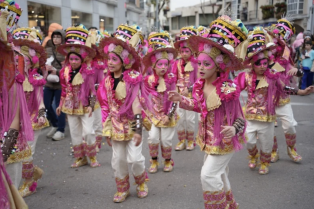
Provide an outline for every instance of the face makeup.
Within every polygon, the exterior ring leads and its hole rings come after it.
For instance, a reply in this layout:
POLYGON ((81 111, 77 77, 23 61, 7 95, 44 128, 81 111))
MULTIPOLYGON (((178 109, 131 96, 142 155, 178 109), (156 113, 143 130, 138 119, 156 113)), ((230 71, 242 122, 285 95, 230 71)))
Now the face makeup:
POLYGON ((166 59, 160 59, 160 61, 159 59, 155 65, 155 68, 154 68, 156 72, 156 73, 158 76, 162 76, 167 72, 169 64, 169 61, 166 59))
POLYGON ((69 58, 69 62, 73 70, 76 69, 77 69, 81 66, 82 62, 81 58, 78 56, 74 54, 70 54, 69 58))
POLYGON ((108 61, 108 68, 110 72, 116 72, 120 70, 122 71, 122 68, 123 64, 119 56, 114 53, 110 52, 109 54, 108 61))
POLYGON ((211 77, 215 74, 216 74, 217 67, 215 63, 212 58, 208 55, 204 53, 200 53, 198 57, 198 70, 200 78, 205 79, 207 79, 211 77))
POLYGON ((253 68, 256 74, 259 75, 263 75, 266 70, 267 70, 269 63, 268 59, 265 58, 257 61, 253 64, 253 68))
POLYGON ((181 48, 180 49, 180 54, 181 56, 185 61, 189 59, 192 55, 191 50, 189 48, 185 47, 181 48))

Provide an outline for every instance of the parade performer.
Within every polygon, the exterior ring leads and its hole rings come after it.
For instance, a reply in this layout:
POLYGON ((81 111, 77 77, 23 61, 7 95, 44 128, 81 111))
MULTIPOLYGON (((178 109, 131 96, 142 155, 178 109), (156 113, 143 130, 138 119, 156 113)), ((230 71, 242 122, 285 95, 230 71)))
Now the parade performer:
POLYGON ((245 107, 245 117, 248 122, 246 133, 248 138, 247 147, 249 154, 249 166, 251 169, 255 169, 257 165, 258 156, 258 150, 256 145, 258 140, 261 144, 260 157, 261 165, 259 169, 259 174, 267 174, 269 171, 269 165, 271 158, 271 153, 273 144, 274 132, 274 123, 276 116, 275 107, 278 106, 280 96, 284 90, 289 94, 300 94, 304 95, 310 92, 312 89, 302 90, 298 90, 285 85, 279 78, 280 75, 277 73, 277 69, 281 67, 279 64, 275 65, 270 69, 269 66, 269 60, 274 59, 271 50, 276 46, 272 41, 272 39, 268 33, 261 27, 255 27, 248 37, 248 39, 239 46, 236 50, 238 57, 245 59, 244 64, 251 64, 252 71, 240 73, 236 79, 237 84, 241 90, 247 89, 248 95, 247 101, 245 107))
MULTIPOLYGON (((197 29, 193 26, 189 26, 181 28, 179 37, 181 38, 174 44, 175 48, 179 51, 180 58, 174 63, 172 71, 177 78, 177 87, 180 94, 187 97, 187 96, 191 97, 192 86, 195 82, 197 78, 197 61, 194 56, 191 50, 190 46, 187 45, 187 41, 190 37, 198 35, 197 29)), ((185 149, 190 150, 194 150, 194 139, 195 117, 195 112, 178 108, 178 114, 180 118, 177 125, 177 131, 179 142, 176 146, 175 150, 179 151, 185 149), (187 139, 187 145, 185 144, 187 139)))
POLYGON ((226 16, 221 16, 210 24, 210 32, 208 38, 204 38, 200 36, 193 36, 188 41, 188 45, 198 56, 198 68, 200 79, 197 80, 193 86, 192 98, 185 97, 176 92, 169 92, 169 100, 181 102, 179 107, 200 113, 199 129, 196 142, 205 153, 204 162, 201 172, 201 179, 203 191, 204 203, 206 209, 217 208, 227 208, 234 209, 238 208, 238 204, 235 202, 228 177, 228 164, 232 157, 235 151, 240 149, 245 141, 244 135, 245 127, 245 122, 241 106, 239 100, 240 89, 230 80, 228 80, 228 72, 231 68, 235 70, 241 69, 241 61, 234 54, 234 49, 238 44, 246 39, 246 35, 241 28, 233 24, 230 18, 226 16))
POLYGON ((74 153, 75 161, 70 167, 75 168, 88 164, 87 157, 90 159, 90 167, 96 167, 100 166, 96 158, 96 141, 93 129, 93 111, 96 100, 96 94, 94 86, 94 72, 89 61, 95 57, 95 50, 85 45, 88 40, 88 32, 84 26, 80 24, 80 26, 67 28, 66 33, 66 44, 62 45, 57 48, 58 52, 66 56, 65 67, 59 72, 62 88, 61 99, 59 107, 57 109, 57 114, 60 115, 61 111, 67 115, 74 153))
MULTIPOLYGON (((105 37, 100 31, 91 29, 89 32, 89 36, 91 36, 91 41, 92 47, 96 52, 96 56, 93 58, 92 63, 92 67, 95 72, 94 76, 95 90, 96 92, 99 86, 99 85, 104 78, 107 69, 107 65, 106 60, 102 57, 98 51, 97 47, 98 47, 101 40, 101 39, 105 37)), ((102 141, 102 129, 103 131, 102 122, 101 109, 98 101, 96 96, 96 103, 94 109, 94 118, 93 127, 96 137, 96 144, 97 142, 96 150, 98 153, 100 149, 102 141)), ((107 37, 109 37, 108 34, 107 37)))
MULTIPOLYGON (((24 73, 24 59, 17 59, 20 57, 13 55, 14 59, 12 62, 11 55, 13 54, 1 50, 1 58, 5 60, 2 66, 6 69, 16 68, 14 71, 5 70, 5 80, 7 84, 13 86, 2 91, 2 101, 6 100, 10 102, 2 102, 3 104, 7 104, 7 107, 3 106, 3 117, 4 125, 1 125, 1 133, 4 137, 2 141, 2 151, 4 162, 6 162, 6 169, 15 187, 18 188, 22 177, 22 162, 27 159, 32 155, 28 142, 33 141, 34 137, 31 121, 22 84, 25 78, 24 73), (9 80, 11 71, 15 76, 13 80, 9 80)), ((22 11, 17 4, 15 4, 9 1, 6 1, 0 4, 1 10, 1 15, 4 15, 7 14, 7 18, 1 16, 1 24, 3 39, 9 41, 8 47, 11 47, 10 51, 12 51, 14 47, 12 40, 12 35, 11 33, 15 28, 22 11), (2 29, 6 26, 6 30, 2 29), (9 31, 6 35, 5 31, 9 31), (17 19, 12 19, 13 16, 17 19)), ((1 85, 4 87, 7 85, 1 85)))
MULTIPOLYGON (((286 43, 292 36, 295 32, 295 29, 291 22, 286 19, 280 19, 275 27, 269 27, 268 30, 269 33, 272 37, 275 44, 277 44, 276 48, 272 50, 274 60, 270 67, 275 65, 283 66, 276 69, 280 76, 281 81, 288 86, 293 84, 293 76, 302 77, 303 75, 302 69, 296 69, 292 60, 291 56, 291 52, 286 43)), ((278 118, 282 121, 282 127, 284 131, 286 140, 287 148, 287 152, 290 158, 295 162, 299 162, 303 159, 296 151, 296 129, 297 123, 294 118, 292 109, 290 101, 290 96, 287 92, 283 91, 281 95, 280 94, 279 104, 276 108, 276 114, 278 118)), ((276 162, 279 158, 278 148, 278 144, 276 136, 274 136, 274 143, 271 155, 271 162, 276 162)))
POLYGON ((145 198, 148 194, 148 189, 145 182, 147 177, 145 169, 145 159, 142 153, 142 118, 140 102, 138 97, 142 80, 142 76, 139 71, 140 64, 140 57, 137 51, 143 42, 143 37, 138 26, 134 26, 120 25, 115 32, 115 37, 104 38, 100 44, 99 50, 103 57, 107 57, 108 71, 107 75, 98 88, 97 95, 102 111, 103 133, 107 140, 108 145, 113 149, 112 161, 111 161, 114 172, 117 189, 113 199, 114 202, 123 202, 129 194, 130 183, 129 178, 128 164, 131 164, 131 169, 137 185, 137 194, 139 198, 145 198))
POLYGON ((152 126, 149 132, 148 143, 150 155, 152 159, 150 160, 151 164, 149 171, 151 173, 156 173, 158 169, 158 157, 159 143, 161 143, 161 148, 162 156, 165 160, 164 165, 164 171, 169 172, 173 170, 173 161, 171 157, 172 147, 172 143, 175 133, 175 127, 179 118, 176 113, 177 103, 170 102, 168 99, 168 91, 176 89, 176 79, 173 73, 171 73, 171 68, 177 53, 175 49, 171 44, 172 44, 169 33, 165 32, 151 34, 148 39, 149 43, 149 53, 143 58, 143 62, 146 68, 151 68, 150 70, 154 74, 144 77, 144 87, 142 88, 143 106, 148 108, 146 113, 152 122, 152 126))
MULTIPOLYGON (((17 138, 20 130, 22 134, 29 134, 22 131, 25 129, 19 125, 25 125, 25 121, 29 124, 26 128, 31 129, 29 115, 28 117, 25 98, 22 87, 21 82, 17 82, 17 80, 21 80, 25 78, 16 71, 14 55, 12 44, 12 38, 8 39, 8 35, 12 37, 11 33, 7 34, 7 30, 10 31, 12 25, 7 25, 10 13, 14 12, 18 12, 17 17, 22 14, 18 4, 9 5, 7 1, 0 3, 1 10, 0 19, 0 49, 1 53, 0 60, 0 105, 0 133, 3 138, 1 136, 0 143, 1 147, 0 154, 0 208, 5 209, 19 208, 23 209, 27 209, 28 207, 19 193, 6 170, 5 163, 12 152, 17 150, 15 146, 22 148, 23 145, 27 145, 27 140, 31 140, 32 134, 28 137, 25 137, 21 139, 17 138), (23 118, 22 110, 25 110, 25 118, 23 118), (21 108, 22 104, 26 108, 21 108)), ((13 167, 11 163, 9 167, 13 167)), ((22 164, 16 163, 16 164, 20 165, 22 164)))
POLYGON ((22 59, 25 63, 18 63, 24 67, 25 79, 23 83, 23 89, 25 93, 29 112, 34 133, 34 140, 28 143, 32 152, 32 156, 24 160, 23 159, 22 176, 24 180, 22 185, 19 189, 20 194, 24 197, 28 196, 36 192, 37 182, 42 176, 43 170, 33 164, 33 154, 34 156, 37 141, 42 129, 49 126, 49 122, 46 118, 46 111, 43 100, 43 87, 46 82, 44 75, 45 73, 44 68, 47 57, 43 46, 41 46, 41 36, 35 29, 27 28, 18 28, 13 33, 13 41, 18 59, 22 59))

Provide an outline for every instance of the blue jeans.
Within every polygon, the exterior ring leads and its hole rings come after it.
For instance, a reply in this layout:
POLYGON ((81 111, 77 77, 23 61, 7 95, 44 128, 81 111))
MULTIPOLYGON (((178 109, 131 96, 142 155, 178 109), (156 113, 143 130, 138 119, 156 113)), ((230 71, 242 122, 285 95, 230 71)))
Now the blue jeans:
POLYGON ((45 87, 44 90, 44 103, 47 110, 47 118, 50 122, 53 127, 57 127, 58 128, 57 131, 64 133, 65 127, 65 114, 61 112, 60 116, 57 116, 55 110, 55 108, 53 108, 53 103, 54 101, 54 106, 57 107, 59 106, 61 95, 61 90, 56 89, 52 89, 48 87, 45 87))
POLYGON ((303 70, 304 74, 302 78, 301 86, 301 90, 302 88, 303 90, 312 85, 313 83, 313 77, 314 73, 309 70, 303 70))

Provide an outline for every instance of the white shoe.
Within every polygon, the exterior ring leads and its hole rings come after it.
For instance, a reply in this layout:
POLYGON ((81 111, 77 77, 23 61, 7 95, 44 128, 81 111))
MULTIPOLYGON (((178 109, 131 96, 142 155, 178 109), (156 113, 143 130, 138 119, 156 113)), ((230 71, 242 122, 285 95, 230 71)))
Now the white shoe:
POLYGON ((65 137, 64 133, 63 133, 59 131, 58 131, 53 135, 52 140, 54 141, 58 141, 64 139, 65 137))
POLYGON ((50 131, 47 133, 46 137, 51 138, 53 137, 56 132, 58 128, 56 127, 51 127, 50 131))

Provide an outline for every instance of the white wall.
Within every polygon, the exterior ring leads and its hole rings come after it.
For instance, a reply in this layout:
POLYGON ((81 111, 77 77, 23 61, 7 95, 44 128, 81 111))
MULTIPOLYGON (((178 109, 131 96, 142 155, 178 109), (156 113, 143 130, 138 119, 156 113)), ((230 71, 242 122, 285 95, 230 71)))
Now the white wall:
POLYGON ((83 12, 88 13, 93 13, 93 8, 92 1, 80 0, 70 0, 71 2, 71 9, 74 10, 83 12))

